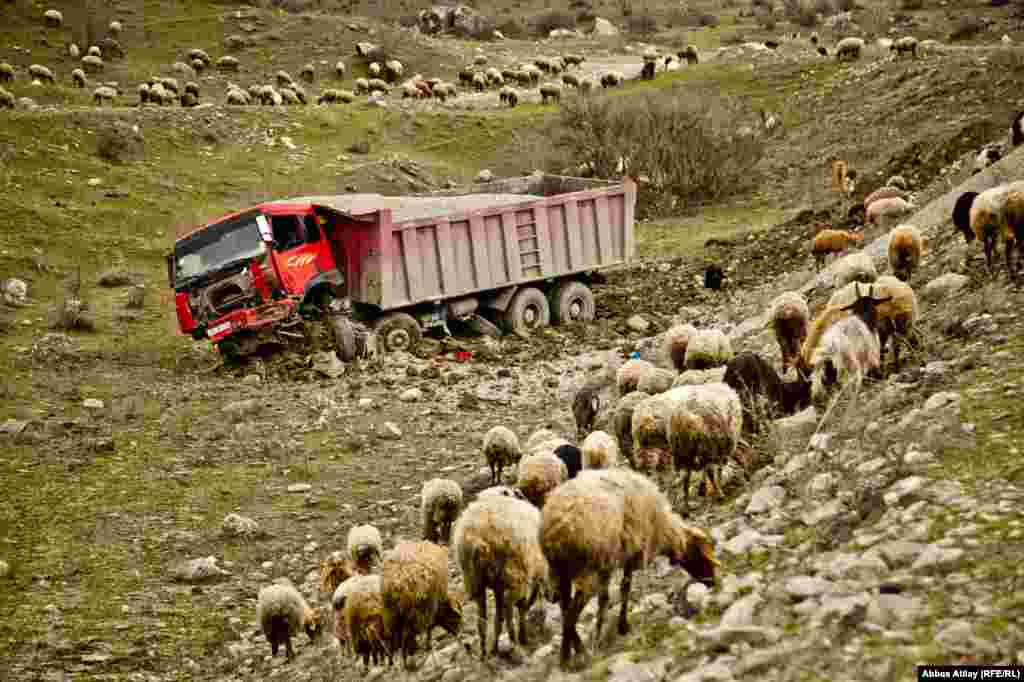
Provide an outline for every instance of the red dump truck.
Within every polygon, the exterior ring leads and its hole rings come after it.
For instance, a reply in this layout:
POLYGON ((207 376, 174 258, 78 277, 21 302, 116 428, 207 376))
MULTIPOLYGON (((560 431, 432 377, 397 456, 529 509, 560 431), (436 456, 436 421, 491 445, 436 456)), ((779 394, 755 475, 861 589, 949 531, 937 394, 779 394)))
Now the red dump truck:
POLYGON ((210 339, 224 355, 244 356, 265 344, 281 344, 302 336, 306 322, 320 320, 331 330, 339 357, 347 361, 361 353, 357 330, 370 330, 379 350, 413 350, 425 329, 445 326, 450 319, 473 320, 489 328, 491 321, 512 329, 594 319, 595 302, 587 281, 596 270, 630 261, 634 253, 635 183, 536 174, 475 185, 471 188, 397 197, 371 194, 308 197, 268 202, 218 219, 178 238, 167 260, 169 283, 173 290, 180 332, 198 339, 210 339))

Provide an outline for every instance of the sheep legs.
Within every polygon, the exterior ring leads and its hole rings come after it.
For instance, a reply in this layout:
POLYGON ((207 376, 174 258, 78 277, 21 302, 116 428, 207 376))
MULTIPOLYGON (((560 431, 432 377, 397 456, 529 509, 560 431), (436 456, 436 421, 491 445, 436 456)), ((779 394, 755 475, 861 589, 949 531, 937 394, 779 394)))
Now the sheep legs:
POLYGON ((593 635, 592 647, 596 650, 600 640, 600 636, 610 599, 609 588, 611 574, 605 574, 600 576, 600 589, 598 593, 598 609, 596 623, 593 635))
POLYGON ((618 631, 620 635, 624 635, 628 634, 630 627, 627 618, 629 598, 631 587, 631 583, 632 573, 636 567, 637 561, 626 562, 623 571, 623 576, 620 589, 621 610, 618 625, 618 631))
POLYGON ((584 654, 583 644, 576 629, 577 620, 585 603, 585 595, 582 591, 578 591, 574 598, 572 594, 572 582, 568 575, 559 575, 559 596, 562 615, 562 623, 561 664, 563 668, 567 666, 572 656, 573 648, 577 653, 584 654))
POLYGON ((476 597, 478 608, 478 633, 480 641, 481 651, 481 659, 486 659, 487 655, 487 636, 486 632, 487 620, 487 591, 484 587, 476 597))
MULTIPOLYGON (((500 636, 507 617, 507 612, 509 608, 505 603, 504 596, 504 588, 500 576, 496 581, 493 588, 495 599, 495 618, 493 651, 494 655, 498 655, 500 636)), ((510 630, 510 637, 514 639, 514 632, 510 630)))
POLYGON ((691 472, 688 467, 685 471, 683 483, 684 498, 683 507, 683 513, 688 515, 689 509, 688 500, 689 496, 689 492, 690 478, 691 472))

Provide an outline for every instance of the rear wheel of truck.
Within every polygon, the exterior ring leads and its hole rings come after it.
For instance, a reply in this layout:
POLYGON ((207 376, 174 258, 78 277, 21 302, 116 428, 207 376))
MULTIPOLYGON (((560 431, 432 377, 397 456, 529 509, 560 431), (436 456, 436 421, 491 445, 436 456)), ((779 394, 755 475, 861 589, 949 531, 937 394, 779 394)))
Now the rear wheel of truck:
POLYGON ((504 324, 511 331, 527 331, 550 325, 550 305, 543 292, 536 288, 528 287, 520 290, 515 294, 504 314, 504 324))
POLYGON ((556 324, 564 324, 576 322, 588 322, 594 320, 596 307, 594 295, 589 287, 578 281, 566 281, 558 284, 551 293, 551 300, 552 316, 556 324))
POLYGON ((336 352, 340 359, 345 362, 349 362, 356 358, 356 342, 354 329, 350 321, 345 317, 341 315, 333 315, 329 317, 329 322, 334 336, 336 352))
POLYGON ((381 352, 391 352, 396 351, 413 352, 420 343, 422 336, 418 322, 409 314, 398 312, 384 315, 373 323, 373 329, 377 337, 381 352))

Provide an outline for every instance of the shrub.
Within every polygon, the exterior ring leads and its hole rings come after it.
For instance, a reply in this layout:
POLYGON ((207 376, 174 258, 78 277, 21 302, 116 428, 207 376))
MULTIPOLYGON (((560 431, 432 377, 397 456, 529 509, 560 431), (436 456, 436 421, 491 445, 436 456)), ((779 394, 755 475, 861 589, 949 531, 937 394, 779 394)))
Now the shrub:
POLYGON ((698 11, 691 11, 687 13, 685 21, 687 25, 694 27, 717 27, 720 23, 719 18, 715 15, 698 11))
POLYGON ((657 21, 652 15, 633 15, 626 18, 624 24, 624 28, 628 33, 632 33, 645 35, 654 34, 657 30, 657 21))
POLYGON ((571 30, 576 28, 576 20, 573 15, 565 12, 552 11, 535 16, 530 21, 530 25, 533 32, 546 37, 552 30, 561 29, 569 29, 571 30))
POLYGON ((830 16, 837 13, 836 6, 833 0, 815 0, 814 7, 814 11, 821 14, 823 16, 830 16))
POLYGON ((452 29, 452 33, 459 37, 480 40, 493 40, 495 31, 497 27, 497 22, 495 18, 485 15, 475 14, 457 22, 452 29))
POLYGON ((113 164, 121 164, 140 153, 143 148, 143 142, 141 134, 135 132, 133 128, 125 123, 118 121, 111 125, 100 129, 96 134, 97 156, 113 164))
POLYGON ((527 37, 529 33, 529 29, 525 22, 521 19, 516 17, 511 17, 502 21, 497 28, 506 38, 523 38, 527 37))
POLYGON ((587 98, 569 98, 563 103, 553 136, 556 148, 574 163, 591 162, 597 177, 615 176, 619 158, 629 159, 628 174, 643 180, 640 184, 640 209, 647 215, 663 213, 710 201, 742 190, 755 180, 753 168, 764 153, 760 138, 734 136, 739 108, 732 100, 711 98, 679 97, 676 91, 654 91, 628 98, 597 95, 587 98))
POLYGON ((844 12, 851 12, 856 8, 856 4, 855 0, 835 0, 835 5, 837 12, 841 13, 844 12))
POLYGON ((773 15, 767 15, 759 20, 760 26, 764 29, 770 31, 776 29, 776 21, 773 15))
POLYGON ((985 24, 980 18, 971 16, 964 16, 959 21, 957 25, 950 34, 949 39, 951 41, 961 40, 970 38, 985 30, 985 24))

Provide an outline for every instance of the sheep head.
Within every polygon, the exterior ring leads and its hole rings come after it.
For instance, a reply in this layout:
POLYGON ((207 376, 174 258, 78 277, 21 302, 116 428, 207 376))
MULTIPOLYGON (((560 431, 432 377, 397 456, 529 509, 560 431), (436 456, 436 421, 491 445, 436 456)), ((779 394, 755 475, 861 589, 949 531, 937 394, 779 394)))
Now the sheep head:
POLYGON ((842 310, 850 310, 866 324, 872 330, 876 329, 877 319, 877 306, 892 299, 891 295, 881 299, 875 298, 873 294, 873 285, 869 285, 867 295, 862 295, 860 290, 859 281, 855 285, 855 291, 857 295, 857 299, 849 305, 842 308, 842 310))
POLYGON ((714 586, 720 564, 714 555, 714 549, 710 539, 703 531, 686 525, 678 514, 672 513, 670 519, 670 540, 667 553, 671 565, 684 568, 692 577, 709 587, 714 586))
POLYGON ((303 627, 308 637, 312 640, 317 638, 321 631, 323 623, 321 615, 321 610, 318 606, 317 608, 307 608, 303 620, 303 627))
POLYGON ((334 552, 321 563, 320 587, 322 594, 332 594, 341 583, 357 574, 357 568, 354 562, 349 558, 344 556, 339 552, 334 552))

